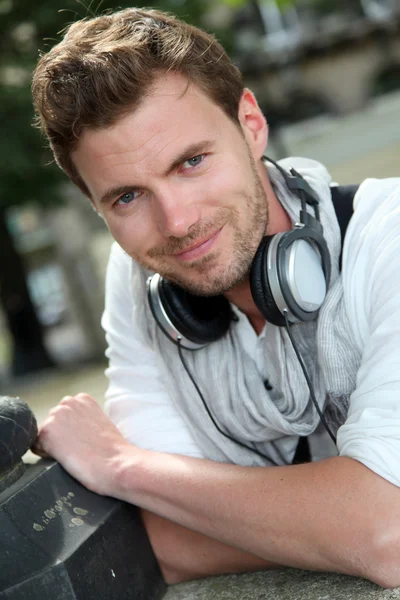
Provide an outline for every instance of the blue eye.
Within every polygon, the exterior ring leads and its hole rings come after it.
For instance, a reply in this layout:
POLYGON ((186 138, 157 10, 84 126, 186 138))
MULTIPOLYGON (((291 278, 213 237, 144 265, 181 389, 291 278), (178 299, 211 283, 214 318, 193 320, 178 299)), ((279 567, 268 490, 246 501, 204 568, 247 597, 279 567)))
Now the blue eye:
POLYGON ((192 168, 198 166, 204 159, 205 154, 201 154, 187 160, 183 163, 183 165, 187 164, 190 166, 187 168, 192 168))
POLYGON ((126 205, 131 203, 136 197, 137 192, 131 191, 132 192, 128 192, 119 198, 116 203, 120 205, 126 205))

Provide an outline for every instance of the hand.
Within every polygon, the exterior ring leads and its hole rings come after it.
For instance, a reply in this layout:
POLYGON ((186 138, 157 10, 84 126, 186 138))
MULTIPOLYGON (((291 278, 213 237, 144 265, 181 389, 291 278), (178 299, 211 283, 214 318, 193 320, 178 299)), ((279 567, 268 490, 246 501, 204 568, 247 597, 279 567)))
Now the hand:
POLYGON ((126 441, 119 431, 107 417, 94 399, 86 394, 64 397, 57 406, 50 411, 49 415, 40 428, 32 451, 41 456, 50 456, 54 458, 74 477, 90 490, 100 494, 118 497, 118 488, 116 484, 116 478, 119 468, 126 459, 134 458, 141 451, 126 441))

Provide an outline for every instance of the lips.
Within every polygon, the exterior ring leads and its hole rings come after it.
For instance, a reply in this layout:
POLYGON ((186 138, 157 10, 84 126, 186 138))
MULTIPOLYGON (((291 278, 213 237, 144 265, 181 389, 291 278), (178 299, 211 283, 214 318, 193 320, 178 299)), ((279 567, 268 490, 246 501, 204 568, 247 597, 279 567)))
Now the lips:
POLYGON ((212 238, 214 234, 212 234, 205 239, 198 241, 194 244, 193 245, 186 248, 184 250, 177 253, 178 256, 187 252, 189 252, 199 247, 205 243, 212 238))
POLYGON ((214 233, 203 240, 197 241, 192 245, 176 254, 174 255, 180 260, 192 260, 200 257, 210 250, 219 235, 221 228, 214 233))

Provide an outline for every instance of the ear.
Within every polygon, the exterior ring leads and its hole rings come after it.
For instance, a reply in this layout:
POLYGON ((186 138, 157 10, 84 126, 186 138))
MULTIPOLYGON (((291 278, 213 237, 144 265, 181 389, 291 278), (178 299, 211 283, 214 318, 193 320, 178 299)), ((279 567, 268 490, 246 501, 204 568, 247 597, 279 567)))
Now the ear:
POLYGON ((255 159, 260 159, 265 153, 268 141, 268 126, 265 118, 259 107, 256 99, 254 95, 249 89, 245 88, 240 99, 238 115, 241 126, 244 134, 255 159))

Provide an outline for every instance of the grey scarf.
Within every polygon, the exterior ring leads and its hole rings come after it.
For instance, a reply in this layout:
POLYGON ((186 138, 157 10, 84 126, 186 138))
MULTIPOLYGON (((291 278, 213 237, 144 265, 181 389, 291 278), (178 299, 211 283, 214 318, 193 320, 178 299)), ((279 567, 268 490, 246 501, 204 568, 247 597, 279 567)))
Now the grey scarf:
MULTIPOLYGON (((263 344, 264 366, 262 374, 244 349, 237 333, 237 325, 233 323, 227 335, 199 351, 184 351, 187 363, 219 427, 232 437, 270 457, 272 463, 282 464, 291 459, 287 457, 288 439, 297 440, 297 436, 307 436, 315 430, 321 420, 311 402, 309 389, 285 328, 281 328, 268 324, 263 344), (267 376, 272 386, 271 392, 265 389, 264 380, 267 376)), ((293 167, 307 180, 320 199, 320 216, 332 261, 331 283, 323 306, 316 321, 292 325, 292 331, 314 386, 316 398, 332 428, 336 429, 345 421, 349 395, 355 389, 356 374, 360 361, 359 352, 353 339, 344 304, 342 283, 338 263, 341 245, 339 228, 331 200, 330 177, 325 168, 315 161, 298 158, 281 160, 280 164, 286 171, 293 167)), ((145 283, 148 273, 133 263, 132 279, 136 308, 134 326, 139 329, 144 340, 155 349, 165 385, 172 399, 205 456, 213 460, 246 465, 266 465, 271 463, 221 435, 212 423, 191 381, 183 367, 176 348, 157 327, 148 306, 145 283)), ((300 201, 289 192, 276 168, 268 165, 268 173, 276 194, 294 223, 298 220, 300 201)))

